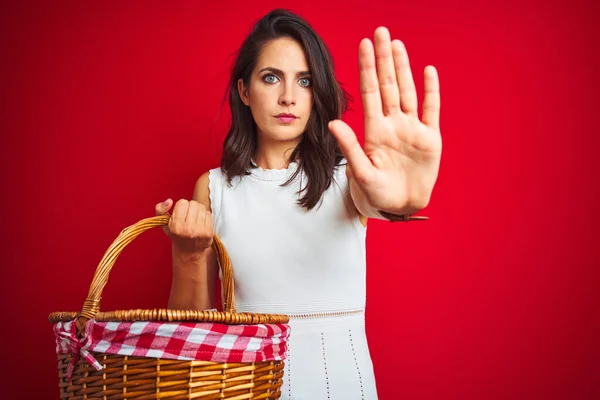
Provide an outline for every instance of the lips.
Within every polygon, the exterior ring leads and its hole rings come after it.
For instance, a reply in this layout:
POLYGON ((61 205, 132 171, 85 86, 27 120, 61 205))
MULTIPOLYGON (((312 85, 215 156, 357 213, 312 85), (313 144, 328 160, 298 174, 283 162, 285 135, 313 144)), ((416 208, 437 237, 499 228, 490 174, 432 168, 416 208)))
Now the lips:
POLYGON ((289 124, 294 121, 297 117, 293 114, 286 113, 282 113, 276 116, 276 119, 277 117, 279 121, 284 124, 289 124))

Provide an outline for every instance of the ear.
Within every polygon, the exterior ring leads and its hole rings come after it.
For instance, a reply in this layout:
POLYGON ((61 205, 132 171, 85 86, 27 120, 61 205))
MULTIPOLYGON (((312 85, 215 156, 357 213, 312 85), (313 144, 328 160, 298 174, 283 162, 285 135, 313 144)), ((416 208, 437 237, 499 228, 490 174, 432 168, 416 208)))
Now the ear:
POLYGON ((239 96, 243 103, 247 106, 249 106, 249 102, 248 89, 244 84, 243 79, 239 78, 237 83, 238 87, 238 92, 239 96))

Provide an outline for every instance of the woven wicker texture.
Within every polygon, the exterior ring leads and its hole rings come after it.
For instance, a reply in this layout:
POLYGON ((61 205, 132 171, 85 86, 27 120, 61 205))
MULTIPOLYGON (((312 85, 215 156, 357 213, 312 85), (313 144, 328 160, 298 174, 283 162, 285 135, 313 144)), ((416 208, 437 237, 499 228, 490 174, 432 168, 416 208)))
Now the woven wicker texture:
MULTIPOLYGON (((77 362, 70 380, 66 380, 66 371, 72 355, 58 355, 60 399, 78 400, 99 398, 110 399, 279 399, 283 375, 284 361, 274 361, 247 363, 222 363, 206 361, 184 361, 92 353, 104 368, 99 372, 80 357, 77 362)), ((112 268, 124 248, 143 232, 154 227, 166 225, 170 216, 159 216, 144 219, 124 229, 107 250, 97 268, 81 312, 55 312, 48 315, 51 323, 76 320, 79 336, 83 334, 86 322, 92 319, 99 321, 191 321, 233 324, 254 324, 289 323, 289 317, 285 315, 237 313, 235 309, 234 282, 230 259, 220 239, 215 235, 212 246, 222 271, 223 312, 201 310, 141 309, 100 312, 100 299, 112 268)))

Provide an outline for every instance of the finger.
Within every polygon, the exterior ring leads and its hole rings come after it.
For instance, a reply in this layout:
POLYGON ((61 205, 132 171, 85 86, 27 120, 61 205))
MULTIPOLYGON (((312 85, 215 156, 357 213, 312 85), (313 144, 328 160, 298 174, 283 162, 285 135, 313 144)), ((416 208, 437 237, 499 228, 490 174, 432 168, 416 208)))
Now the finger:
POLYGON ((185 220, 189 206, 189 202, 184 199, 179 199, 175 205, 172 216, 169 222, 169 226, 171 230, 176 226, 182 226, 185 220))
MULTIPOLYGON (((161 203, 156 204, 155 209, 156 216, 168 215, 170 210, 172 206, 172 201, 170 198, 161 203)), ((168 225, 164 225, 163 227, 162 225, 162 230, 169 236, 169 232, 168 225)))
POLYGON ((210 211, 206 210, 204 214, 205 214, 204 225, 207 230, 211 232, 212 232, 213 228, 213 225, 212 214, 210 211))
POLYGON ((168 214, 168 212, 172 206, 172 201, 170 198, 161 203, 156 204, 155 208, 155 212, 157 216, 168 214))
POLYGON ((359 46, 359 62, 360 84, 360 89, 364 112, 366 118, 378 116, 382 115, 382 107, 377 76, 374 51, 372 42, 368 39, 363 39, 359 46))
POLYGON ((198 207, 198 211, 197 215, 196 222, 199 226, 204 227, 205 223, 207 209, 206 208, 203 204, 197 203, 198 207))
POLYGON ((425 91, 423 107, 423 123, 432 128, 438 131, 440 130, 440 110, 441 106, 440 97, 440 89, 438 73, 435 67, 431 66, 426 66, 424 73, 424 89, 425 91))
POLYGON ((188 227, 190 225, 194 225, 197 221, 199 212, 200 212, 198 203, 194 201, 190 201, 189 204, 186 216, 186 223, 188 223, 188 227))
POLYGON ((392 49, 395 67, 396 75, 398 83, 400 102, 402 111, 409 115, 416 117, 418 116, 418 105, 416 89, 410 66, 408 54, 404 45, 401 41, 395 39, 392 43, 392 49))
POLYGON ((387 28, 383 27, 378 27, 375 32, 375 57, 376 55, 378 81, 381 94, 382 108, 384 114, 387 115, 400 112, 400 98, 396 76, 390 34, 387 28))
POLYGON ((372 164, 370 160, 364 152, 353 131, 346 123, 340 120, 334 120, 329 123, 329 128, 334 136, 337 138, 340 148, 352 169, 356 177, 360 176, 365 179, 369 178, 365 175, 369 174, 372 168, 372 164))

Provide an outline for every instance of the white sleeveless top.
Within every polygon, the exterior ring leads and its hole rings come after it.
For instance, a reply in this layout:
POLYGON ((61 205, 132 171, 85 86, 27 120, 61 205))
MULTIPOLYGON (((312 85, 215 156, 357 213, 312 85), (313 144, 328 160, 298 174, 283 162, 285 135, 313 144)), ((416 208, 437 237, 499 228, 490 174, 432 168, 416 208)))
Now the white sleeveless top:
POLYGON ((313 210, 309 211, 297 204, 299 188, 305 186, 306 176, 301 172, 289 186, 282 186, 299 166, 294 161, 287 169, 267 170, 258 167, 251 169, 251 175, 233 178, 231 187, 219 167, 209 171, 209 187, 215 234, 220 237, 231 258, 234 276, 236 307, 239 312, 290 314, 291 331, 285 368, 281 399, 298 400, 333 400, 377 399, 373 369, 365 333, 364 314, 366 298, 366 263, 365 246, 366 232, 352 203, 344 165, 336 168, 334 180, 321 201, 313 210))

